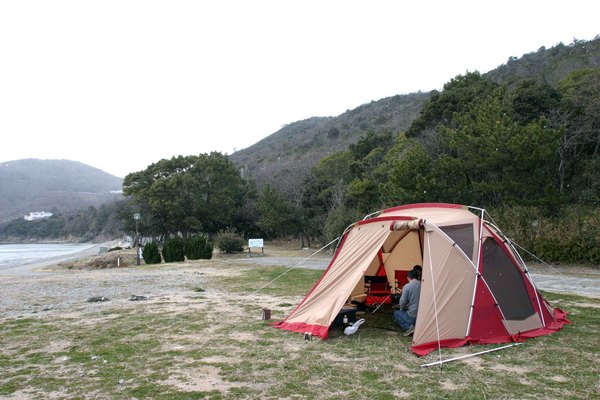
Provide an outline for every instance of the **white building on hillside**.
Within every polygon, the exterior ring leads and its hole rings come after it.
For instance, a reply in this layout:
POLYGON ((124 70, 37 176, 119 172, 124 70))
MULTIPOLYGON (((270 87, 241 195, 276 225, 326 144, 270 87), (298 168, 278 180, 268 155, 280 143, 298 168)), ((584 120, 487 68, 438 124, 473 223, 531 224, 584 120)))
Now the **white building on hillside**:
POLYGON ((25 215, 24 218, 25 220, 30 221, 36 220, 49 217, 53 215, 53 214, 49 212, 42 211, 40 212, 30 212, 29 215, 25 215))

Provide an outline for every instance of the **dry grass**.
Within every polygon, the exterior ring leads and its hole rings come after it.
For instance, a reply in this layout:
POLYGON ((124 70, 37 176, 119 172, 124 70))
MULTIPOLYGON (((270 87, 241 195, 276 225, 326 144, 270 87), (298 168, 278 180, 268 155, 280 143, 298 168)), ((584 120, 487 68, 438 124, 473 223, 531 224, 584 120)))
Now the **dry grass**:
MULTIPOLYGON (((261 319, 263 307, 270 308, 275 319, 286 316, 310 288, 322 271, 296 269, 254 296, 248 296, 260 284, 280 275, 285 269, 281 267, 259 267, 247 263, 242 255, 231 257, 218 255, 214 260, 134 268, 90 270, 84 265, 42 278, 44 287, 58 287, 64 293, 49 296, 50 310, 2 318, 0 324, 0 398, 83 399, 232 399, 236 398, 369 399, 422 398, 515 399, 593 398, 599 395, 600 358, 597 332, 600 328, 599 299, 546 295, 571 313, 572 324, 556 334, 528 341, 525 345, 448 364, 444 368, 422 369, 419 365, 437 360, 437 353, 420 359, 409 352, 410 340, 394 331, 389 309, 370 316, 357 335, 347 337, 335 330, 330 340, 304 341, 302 335, 274 329, 261 319), (81 291, 69 292, 69 288, 88 288, 111 292, 111 301, 104 303, 86 303, 81 291), (146 301, 127 301, 134 284, 138 292, 149 297, 146 301)), ((444 358, 475 352, 493 346, 477 346, 444 351, 444 358)), ((33 277, 10 281, 25 289, 34 284, 33 277)), ((280 254, 298 254, 296 249, 280 248, 280 254)))

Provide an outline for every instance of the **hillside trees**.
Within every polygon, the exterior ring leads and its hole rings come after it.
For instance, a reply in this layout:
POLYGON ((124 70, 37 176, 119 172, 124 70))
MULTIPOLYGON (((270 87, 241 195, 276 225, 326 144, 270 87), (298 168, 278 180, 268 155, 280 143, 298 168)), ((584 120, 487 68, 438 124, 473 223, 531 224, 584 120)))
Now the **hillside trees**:
POLYGON ((76 238, 80 241, 89 241, 99 236, 113 238, 121 234, 124 228, 122 221, 119 216, 127 207, 125 199, 115 202, 104 204, 97 208, 90 206, 88 208, 67 213, 56 213, 51 217, 33 221, 29 221, 19 218, 0 225, 0 240, 7 240, 11 241, 18 240, 25 241, 53 239, 59 239, 63 240, 76 238))
POLYGON ((260 216, 257 222, 258 226, 270 237, 282 237, 296 232, 295 228, 297 221, 297 211, 286 197, 274 186, 267 184, 258 199, 257 206, 260 216))
POLYGON ((564 104, 562 91, 536 81, 522 81, 510 87, 493 83, 477 73, 469 73, 454 79, 445 86, 443 91, 432 96, 407 134, 402 133, 394 137, 385 133, 365 132, 356 144, 323 160, 313 168, 304 185, 303 205, 320 224, 322 235, 327 239, 332 236, 327 233, 334 225, 339 234, 346 225, 371 212, 399 204, 433 201, 472 204, 490 208, 505 206, 535 206, 547 211, 554 210, 566 201, 560 191, 560 138, 569 127, 552 123, 552 119, 564 104))
POLYGON ((348 150, 338 152, 324 159, 312 168, 304 183, 304 191, 302 195, 302 205, 308 216, 307 220, 315 235, 320 236, 328 241, 338 236, 347 226, 363 216, 371 210, 379 208, 382 202, 378 185, 384 178, 385 173, 378 168, 394 141, 393 135, 388 131, 378 132, 371 130, 364 132, 355 144, 350 145, 348 150))
POLYGON ((243 206, 248 189, 247 184, 240 176, 236 168, 227 157, 217 152, 195 156, 180 156, 162 160, 149 166, 146 170, 133 173, 125 177, 123 186, 125 195, 130 196, 143 215, 143 233, 157 236, 181 233, 185 238, 193 233, 215 233, 219 230, 233 225, 235 215, 243 206))
POLYGON ((413 139, 407 138, 406 134, 402 133, 398 137, 396 142, 392 149, 387 154, 382 167, 388 169, 388 179, 380 185, 381 196, 384 204, 389 206, 431 201, 449 201, 439 193, 435 193, 430 186, 429 182, 431 178, 432 168, 431 156, 427 152, 421 142, 413 139))
POLYGON ((564 129, 560 142, 561 170, 561 190, 566 190, 567 182, 571 184, 571 199, 593 205, 600 205, 600 176, 597 171, 600 170, 600 68, 577 70, 558 84, 563 96, 563 100, 560 112, 555 113, 553 122, 564 129))
POLYGON ((320 162, 313 167, 303 183, 302 202, 302 206, 307 213, 307 217, 313 226, 318 227, 316 231, 320 233, 322 228, 326 223, 328 215, 331 211, 340 208, 344 203, 346 186, 350 180, 350 170, 351 156, 349 151, 340 151, 322 159, 320 162))
POLYGON ((525 80, 511 88, 488 83, 477 73, 452 80, 438 96, 433 96, 420 117, 413 125, 411 139, 401 136, 386 161, 387 167, 390 171, 389 180, 383 185, 388 203, 394 200, 396 194, 398 201, 418 201, 422 199, 481 205, 487 207, 518 204, 551 207, 560 202, 558 186, 559 140, 562 129, 549 123, 549 119, 560 103, 560 94, 549 86, 525 80), (427 110, 438 110, 437 117, 427 110))
POLYGON ((378 167, 384 159, 388 151, 394 142, 394 136, 389 132, 383 132, 367 131, 356 143, 349 146, 350 160, 350 176, 351 180, 346 188, 346 205, 355 210, 359 213, 366 214, 381 206, 381 198, 378 185, 382 181, 386 179, 387 172, 378 167))
POLYGON ((472 103, 481 100, 496 89, 499 85, 483 77, 477 71, 455 77, 445 84, 441 92, 433 92, 431 96, 423 108, 418 118, 414 120, 407 132, 408 136, 412 137, 420 135, 429 128, 435 128, 439 125, 450 127, 454 127, 454 115, 463 113, 470 107, 472 103))
POLYGON ((456 201, 469 204, 482 204, 488 207, 503 205, 526 204, 540 205, 549 202, 556 198, 556 167, 558 163, 558 132, 550 129, 545 119, 530 120, 524 125, 514 107, 514 93, 504 87, 496 90, 494 96, 489 96, 479 103, 474 104, 467 112, 455 115, 456 128, 443 128, 441 132, 448 151, 439 157, 433 168, 434 177, 433 184, 441 184, 441 191, 451 194, 456 201))

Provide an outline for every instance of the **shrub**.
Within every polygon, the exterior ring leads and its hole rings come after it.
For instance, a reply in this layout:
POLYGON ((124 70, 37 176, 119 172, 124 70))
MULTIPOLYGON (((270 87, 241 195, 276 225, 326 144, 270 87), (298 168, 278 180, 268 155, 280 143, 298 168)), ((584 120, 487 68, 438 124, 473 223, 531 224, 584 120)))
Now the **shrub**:
POLYGON ((323 231, 326 242, 333 240, 343 233, 348 226, 359 220, 363 217, 355 210, 350 209, 342 205, 329 213, 325 222, 323 231))
MULTIPOLYGON (((516 244, 534 253, 536 257, 548 262, 580 263, 580 262, 596 264, 600 261, 600 228, 600 209, 595 207, 585 207, 577 205, 563 207, 553 214, 549 214, 535 207, 509 207, 494 209, 490 213, 507 236, 516 244)), ((520 253, 527 259, 527 254, 520 253)))
POLYGON ((167 262, 181 262, 185 260, 185 243, 183 239, 178 236, 174 236, 167 239, 164 244, 162 250, 162 255, 166 263, 167 262))
POLYGON ((159 250, 158 244, 155 242, 151 242, 143 245, 143 254, 142 254, 145 264, 156 264, 161 263, 161 256, 159 250))
POLYGON ((235 229, 228 229, 226 230, 222 230, 218 232, 216 240, 216 245, 222 252, 229 253, 244 252, 244 239, 239 235, 235 229))
POLYGON ((191 260, 204 259, 211 259, 213 252, 213 245, 209 241, 207 237, 203 235, 199 235, 188 238, 185 243, 185 254, 187 258, 191 260))

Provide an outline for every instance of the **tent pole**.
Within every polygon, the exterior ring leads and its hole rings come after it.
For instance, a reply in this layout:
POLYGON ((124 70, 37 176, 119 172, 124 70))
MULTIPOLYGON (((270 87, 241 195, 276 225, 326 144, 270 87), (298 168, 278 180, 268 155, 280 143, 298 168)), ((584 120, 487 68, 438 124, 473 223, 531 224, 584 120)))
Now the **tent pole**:
MULTIPOLYGON (((436 329, 437 340, 438 344, 438 348, 440 363, 440 369, 442 366, 442 360, 441 345, 439 327, 437 305, 436 297, 435 282, 433 272, 433 263, 431 257, 430 239, 431 238, 427 237, 427 242, 426 240, 428 255, 431 278, 433 298, 436 329)), ((430 231, 425 227, 425 231, 428 236, 430 235, 430 231)))
POLYGON ((511 344, 499 347, 471 354, 457 357, 445 360, 442 360, 427 364, 425 364, 421 365, 421 368, 424 368, 433 366, 462 359, 496 351, 524 344, 520 342, 511 344))
POLYGON ((476 294, 478 282, 478 277, 480 274, 480 265, 482 245, 483 228, 483 224, 485 209, 477 209, 481 211, 478 240, 477 261, 475 268, 475 275, 473 291, 471 305, 467 327, 465 334, 465 337, 468 337, 470 331, 474 309, 474 305, 476 294))

